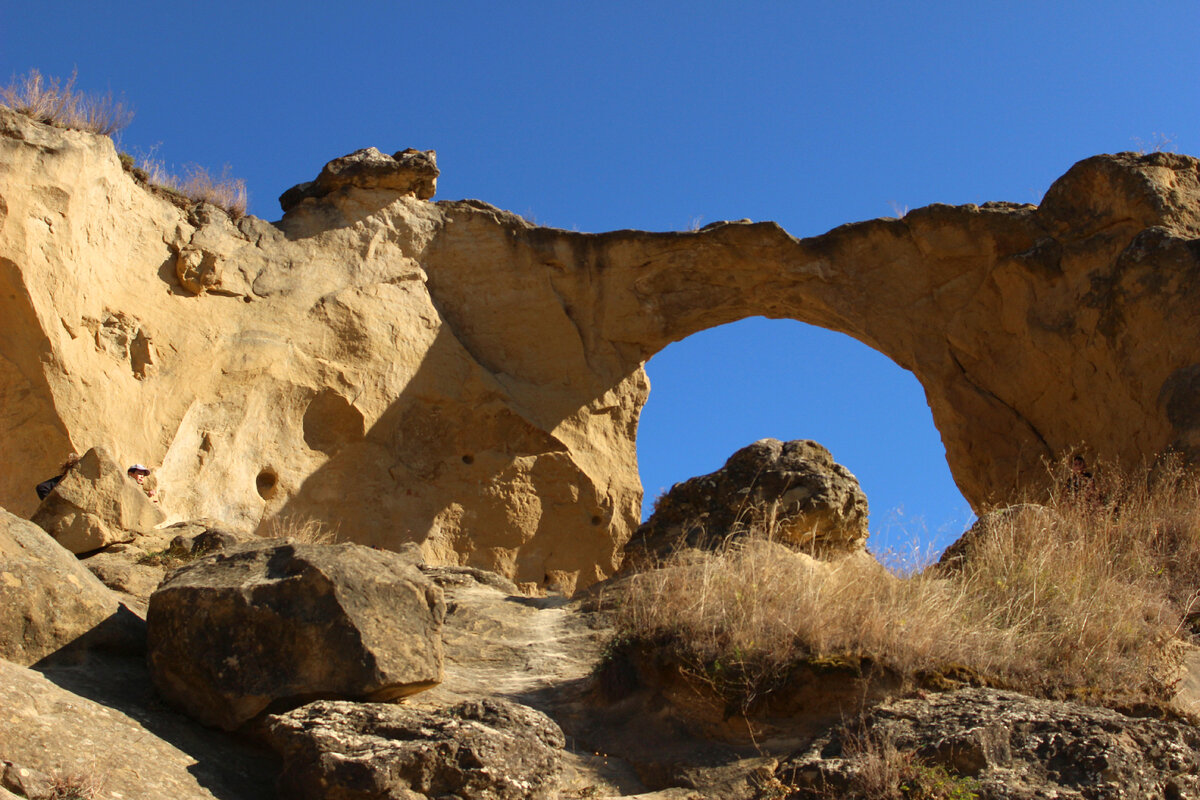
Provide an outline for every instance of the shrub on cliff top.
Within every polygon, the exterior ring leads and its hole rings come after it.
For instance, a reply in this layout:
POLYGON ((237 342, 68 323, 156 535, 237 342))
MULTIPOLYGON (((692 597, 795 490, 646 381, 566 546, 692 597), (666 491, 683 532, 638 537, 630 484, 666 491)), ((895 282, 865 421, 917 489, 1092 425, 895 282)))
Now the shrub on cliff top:
POLYGON ((729 547, 719 553, 678 556, 658 569, 634 576, 614 603, 621 638, 667 648, 689 671, 746 704, 783 683, 793 667, 806 661, 865 660, 915 680, 932 675, 970 675, 982 682, 1037 694, 1097 700, 1161 699, 1171 689, 1167 656, 1181 639, 1196 639, 1200 600, 1200 478, 1170 467, 1132 479, 1112 471, 1094 493, 1063 492, 997 516, 966 543, 964 556, 953 568, 933 567, 907 577, 853 567, 851 560, 831 569, 816 569, 802 558, 781 557, 780 548, 762 540, 729 547))
POLYGON ((103 95, 91 95, 75 90, 76 72, 63 84, 58 78, 44 78, 36 68, 21 77, 14 77, 9 85, 0 88, 0 102, 14 110, 38 121, 59 127, 109 135, 124 128, 132 121, 133 111, 122 101, 115 99, 111 93, 103 95))

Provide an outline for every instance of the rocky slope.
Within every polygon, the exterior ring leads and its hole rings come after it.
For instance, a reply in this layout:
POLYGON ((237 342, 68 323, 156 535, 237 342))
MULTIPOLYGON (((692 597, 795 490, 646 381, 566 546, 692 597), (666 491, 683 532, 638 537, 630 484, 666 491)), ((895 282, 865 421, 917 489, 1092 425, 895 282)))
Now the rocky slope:
POLYGON ((282 514, 336 521, 350 540, 389 547, 416 541, 431 561, 481 566, 526 584, 585 587, 613 573, 640 513, 635 427, 649 388, 641 365, 656 351, 699 330, 753 315, 792 318, 848 333, 913 371, 925 388, 956 481, 977 509, 1041 474, 1040 459, 1085 442, 1094 455, 1133 462, 1172 446, 1193 455, 1200 424, 1194 397, 1200 362, 1195 239, 1200 230, 1200 170, 1195 159, 1169 154, 1100 156, 1079 163, 1052 186, 1040 207, 1002 203, 917 209, 904 217, 851 224, 801 241, 771 223, 716 223, 696 232, 584 234, 541 228, 478 201, 430 202, 437 167, 428 154, 364 152, 332 163, 315 181, 287 194, 283 220, 231 219, 211 206, 184 212, 131 179, 108 138, 50 128, 0 108, 0 460, 0 504, 22 515, 34 510, 32 486, 50 475, 67 453, 105 444, 119 461, 157 466, 163 508, 177 519, 212 517, 249 531, 282 514))

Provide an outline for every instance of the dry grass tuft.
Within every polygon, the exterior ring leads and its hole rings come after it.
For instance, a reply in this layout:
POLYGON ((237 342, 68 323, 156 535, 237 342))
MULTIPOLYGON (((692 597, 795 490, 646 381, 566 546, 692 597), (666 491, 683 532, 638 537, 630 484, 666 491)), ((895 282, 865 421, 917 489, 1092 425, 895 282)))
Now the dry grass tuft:
POLYGON ((265 538, 274 538, 289 539, 297 543, 312 544, 336 544, 340 539, 340 534, 336 527, 311 517, 285 516, 278 516, 270 520, 265 530, 265 538))
POLYGON ((124 128, 132 121, 133 111, 122 101, 115 99, 111 93, 97 96, 86 94, 75 89, 76 72, 63 85, 58 78, 44 78, 36 68, 21 77, 14 77, 9 85, 0 88, 0 103, 35 120, 59 127, 109 135, 124 128))
POLYGON ((164 192, 181 205, 202 202, 207 202, 222 208, 235 220, 247 214, 248 198, 245 180, 232 178, 230 166, 224 167, 219 178, 214 178, 208 170, 197 164, 186 165, 182 179, 168 171, 162 161, 151 157, 138 158, 135 167, 131 156, 126 163, 132 173, 146 183, 164 192))
POLYGON ((964 557, 953 569, 932 567, 904 578, 854 559, 826 565, 762 539, 733 544, 718 553, 679 555, 658 569, 634 576, 615 603, 621 638, 666 647, 698 676, 720 675, 719 688, 747 702, 783 683, 793 666, 810 660, 864 659, 913 679, 931 675, 968 674, 983 682, 1043 695, 1104 699, 1160 699, 1168 690, 1162 669, 1171 641, 1196 637, 1200 604, 1200 480, 1170 464, 1131 479, 1115 471, 1100 471, 1086 486, 996 515, 965 548, 964 557))
POLYGON ((49 800, 95 800, 100 797, 104 791, 104 781, 94 775, 75 773, 60 773, 51 776, 49 800))

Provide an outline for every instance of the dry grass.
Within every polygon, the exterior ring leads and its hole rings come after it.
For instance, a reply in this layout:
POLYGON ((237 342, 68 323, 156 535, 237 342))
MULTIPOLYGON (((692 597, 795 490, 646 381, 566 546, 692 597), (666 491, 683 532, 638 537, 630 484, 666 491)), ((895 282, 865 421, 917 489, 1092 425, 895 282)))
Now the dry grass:
POLYGON ((51 776, 51 782, 49 800, 95 800, 101 796, 104 790, 104 781, 93 775, 73 773, 57 773, 51 776))
POLYGON ((274 538, 289 539, 297 543, 314 544, 335 544, 341 539, 338 529, 314 518, 293 516, 277 516, 269 521, 264 532, 264 538, 274 538))
POLYGON ((186 165, 182 179, 166 169, 162 161, 149 157, 144 157, 137 160, 135 168, 132 157, 127 161, 135 175, 148 184, 160 189, 186 203, 208 202, 223 209, 235 220, 245 215, 249 203, 245 180, 232 178, 230 166, 225 166, 219 178, 215 177, 206 169, 196 164, 186 165))
POLYGON ((122 101, 115 99, 111 93, 103 95, 89 95, 75 89, 76 73, 72 74, 64 85, 58 78, 44 78, 38 70, 33 69, 23 76, 13 78, 9 85, 0 88, 0 103, 35 120, 60 127, 110 135, 124 128, 132 121, 133 111, 122 101))
POLYGON ((932 674, 973 674, 982 682, 1045 695, 1152 700, 1165 694, 1163 659, 1171 640, 1192 636, 1200 600, 1200 480, 1169 465, 1130 481, 1111 471, 1104 486, 1090 486, 1087 493, 1066 493, 1000 515, 970 544, 957 570, 932 568, 904 577, 849 561, 830 567, 761 539, 735 544, 715 554, 680 556, 658 569, 634 577, 615 604, 621 637, 665 647, 699 676, 720 676, 720 688, 747 701, 780 685, 796 663, 861 658, 911 678, 932 674))

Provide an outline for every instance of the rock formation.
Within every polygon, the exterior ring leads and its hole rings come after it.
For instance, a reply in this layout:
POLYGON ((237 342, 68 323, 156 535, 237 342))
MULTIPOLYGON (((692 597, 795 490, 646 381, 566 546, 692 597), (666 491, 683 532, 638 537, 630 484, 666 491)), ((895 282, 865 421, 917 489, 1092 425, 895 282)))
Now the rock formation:
POLYGON ((732 538, 754 532, 768 536, 772 541, 817 553, 826 558, 861 552, 868 536, 868 502, 855 477, 820 444, 807 440, 784 442, 766 438, 735 452, 720 470, 676 484, 656 502, 654 513, 636 532, 626 547, 627 559, 640 563, 651 563, 685 547, 715 549, 732 538))
POLYGON ((449 796, 472 800, 554 800, 558 795, 564 737, 556 724, 543 714, 528 707, 501 700, 468 701, 437 711, 413 709, 392 705, 320 701, 269 719, 269 739, 284 758, 284 769, 279 781, 280 796, 301 800, 389 800, 402 797, 414 800, 434 800, 449 796))
POLYGON ((63 546, 76 554, 94 551, 110 544, 132 540, 138 533, 148 531, 164 520, 164 514, 147 496, 136 482, 127 476, 126 469, 117 463, 103 447, 89 449, 37 508, 30 520, 43 528, 63 546))
POLYGON ((0 509, 0 658, 22 665, 30 665, 91 634, 93 639, 108 626, 122 627, 117 623, 120 607, 118 599, 73 556, 35 525, 0 509))
POLYGON ((1051 187, 1040 207, 1007 203, 928 207, 798 241, 773 223, 717 223, 695 232, 585 234, 537 227, 479 201, 428 203, 436 166, 420 153, 389 157, 367 151, 331 163, 315 184, 287 200, 281 222, 228 218, 210 205, 184 212, 141 187, 123 171, 110 139, 47 127, 0 109, 0 461, 0 503, 23 515, 33 511, 32 489, 69 451, 106 443, 120 460, 157 464, 167 510, 181 519, 213 516, 252 530, 281 512, 339 522, 344 536, 366 544, 419 543, 430 561, 490 568, 520 582, 585 586, 613 572, 640 513, 635 434, 648 386, 642 366, 654 352, 695 332, 752 315, 795 319, 850 334, 912 371, 923 384, 957 484, 977 510, 1044 475, 1040 460, 1082 442, 1104 459, 1132 463, 1170 447, 1200 455, 1200 345, 1197 341, 1200 172, 1196 159, 1170 154, 1098 156, 1078 163, 1051 187))
POLYGON ((430 688, 442 679, 441 623, 445 613, 442 592, 399 555, 355 545, 308 545, 268 542, 240 547, 198 560, 173 572, 151 597, 147 617, 149 662, 159 693, 202 722, 232 731, 278 701, 296 703, 316 696, 387 701, 430 688))
POLYGON ((927 767, 940 766, 950 775, 965 777, 978 798, 1024 800, 1052 797, 1110 798, 1124 797, 1185 798, 1200 794, 1200 731, 1185 722, 1130 717, 1112 710, 1030 698, 1016 693, 982 689, 962 690, 894 701, 873 709, 861 722, 820 737, 805 752, 783 762, 777 771, 782 783, 796 791, 788 797, 829 797, 830 788, 839 796, 858 797, 851 787, 862 787, 861 773, 871 752, 878 757, 887 745, 899 752, 916 754, 927 767))

